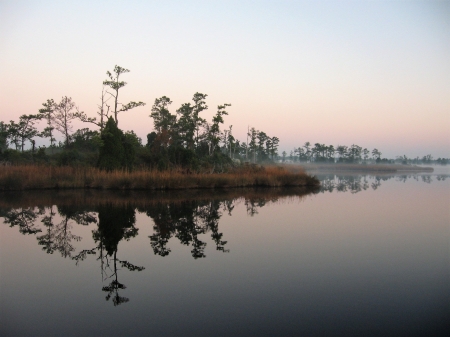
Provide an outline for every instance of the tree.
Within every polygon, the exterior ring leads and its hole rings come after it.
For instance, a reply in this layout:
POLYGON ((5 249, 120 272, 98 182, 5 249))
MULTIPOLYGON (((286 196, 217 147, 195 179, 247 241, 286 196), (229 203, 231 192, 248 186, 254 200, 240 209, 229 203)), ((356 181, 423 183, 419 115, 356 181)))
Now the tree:
POLYGON ((117 117, 120 112, 127 111, 140 106, 144 106, 146 104, 140 101, 136 102, 132 101, 126 104, 119 103, 118 99, 119 95, 119 90, 128 83, 119 80, 121 74, 129 72, 129 70, 116 65, 113 71, 114 75, 111 72, 107 71, 107 74, 110 80, 106 80, 102 83, 112 89, 112 92, 108 92, 114 99, 114 117, 116 125, 118 125, 118 117, 117 117))
POLYGON ((60 103, 55 104, 54 111, 54 118, 55 128, 64 135, 65 139, 65 145, 69 147, 70 141, 70 134, 73 128, 71 124, 73 120, 77 118, 77 114, 79 112, 78 108, 74 102, 71 97, 63 96, 60 103))
POLYGON ((154 121, 154 128, 159 134, 164 130, 170 130, 174 125, 176 121, 176 115, 173 115, 169 112, 168 107, 172 102, 169 97, 163 96, 160 98, 155 99, 155 102, 152 107, 150 116, 154 121))
POLYGON ((305 142, 304 146, 303 146, 305 149, 305 153, 307 161, 311 161, 311 153, 309 148, 310 148, 311 143, 309 142, 305 142))
POLYGON ((185 103, 176 111, 180 116, 178 123, 178 130, 180 137, 181 142, 188 148, 193 150, 194 148, 198 146, 199 136, 199 131, 200 127, 207 121, 199 116, 200 112, 208 108, 205 101, 207 94, 202 94, 198 92, 194 94, 192 99, 194 103, 194 106, 189 103, 185 103))
POLYGON ((250 150, 250 153, 253 157, 253 163, 256 163, 257 144, 257 135, 259 131, 252 127, 249 131, 247 135, 250 137, 250 142, 248 145, 248 150, 250 150))
POLYGON ((103 143, 100 149, 99 158, 97 166, 101 169, 105 170, 110 171, 121 168, 123 164, 125 156, 125 151, 122 142, 124 136, 122 131, 118 128, 113 118, 110 116, 101 135, 103 143))
POLYGON ((357 162, 362 159, 361 158, 362 147, 352 144, 352 145, 348 150, 348 158, 349 162, 357 162))
POLYGON ((199 131, 200 127, 204 125, 207 121, 199 116, 200 112, 209 108, 206 104, 205 100, 207 96, 206 94, 202 94, 198 92, 194 94, 193 99, 194 103, 193 114, 193 119, 195 127, 195 145, 198 146, 199 138, 199 131))
POLYGON ((258 143, 258 159, 259 161, 263 161, 267 159, 267 154, 265 151, 265 145, 268 139, 269 139, 268 135, 264 132, 262 131, 258 131, 257 135, 258 143))
POLYGON ((24 150, 24 144, 27 139, 32 143, 32 138, 38 135, 39 133, 34 125, 36 121, 40 119, 40 115, 21 115, 18 123, 13 122, 15 121, 10 121, 9 132, 16 146, 16 149, 20 148, 23 153, 24 150))
POLYGON ((8 142, 9 134, 8 125, 1 121, 0 124, 0 153, 8 148, 8 142))
POLYGON ((338 152, 339 157, 338 161, 341 162, 343 162, 344 161, 347 154, 347 146, 338 145, 336 149, 337 154, 338 152))
POLYGON ((374 159, 375 159, 377 163, 381 161, 381 154, 382 154, 379 150, 375 148, 375 149, 372 150, 372 154, 374 159))
POLYGON ((50 145, 52 153, 53 153, 54 142, 57 140, 54 137, 53 131, 55 128, 55 111, 56 105, 53 99, 49 99, 44 103, 42 104, 43 108, 38 110, 40 111, 39 112, 43 118, 45 118, 47 122, 47 126, 41 134, 43 137, 50 138, 50 145))
POLYGON ((334 155, 336 151, 333 145, 329 145, 327 148, 327 155, 328 161, 335 163, 334 162, 334 155))
POLYGON ((275 159, 278 155, 278 151, 277 153, 279 142, 279 138, 277 137, 272 137, 271 140, 271 146, 270 153, 272 161, 273 161, 275 156, 275 159))
POLYGON ((213 117, 212 124, 207 124, 206 140, 207 140, 209 151, 209 155, 212 156, 214 152, 220 141, 220 128, 219 124, 223 124, 224 122, 223 115, 228 115, 228 113, 225 109, 232 105, 226 103, 218 106, 216 115, 213 117))
POLYGON ((109 116, 109 114, 110 106, 105 103, 110 99, 105 99, 106 92, 105 87, 105 85, 103 85, 102 93, 101 98, 101 103, 102 104, 98 105, 98 110, 99 109, 97 113, 100 119, 101 120, 97 121, 97 117, 92 118, 87 116, 84 112, 78 112, 76 113, 76 117, 80 119, 83 122, 87 123, 91 123, 98 126, 100 128, 100 132, 102 132, 107 120, 109 116), (106 105, 106 109, 105 111, 105 107, 106 105))
POLYGON ((366 148, 364 148, 362 152, 363 152, 363 155, 364 163, 366 163, 368 158, 369 158, 370 151, 366 148))

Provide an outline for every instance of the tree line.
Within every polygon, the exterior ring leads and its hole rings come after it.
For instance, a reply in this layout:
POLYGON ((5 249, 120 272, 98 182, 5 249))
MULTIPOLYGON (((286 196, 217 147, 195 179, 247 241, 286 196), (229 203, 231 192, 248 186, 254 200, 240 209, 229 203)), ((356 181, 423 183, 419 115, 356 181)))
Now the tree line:
POLYGON ((71 97, 65 96, 58 102, 50 98, 43 103, 37 114, 21 115, 18 121, 0 122, 0 163, 53 163, 61 165, 85 165, 96 166, 108 170, 123 168, 130 169, 137 166, 145 166, 162 170, 178 167, 188 170, 201 170, 213 172, 220 172, 240 162, 263 163, 277 162, 360 163, 446 164, 450 162, 448 158, 433 159, 429 154, 422 157, 410 158, 399 156, 395 159, 382 158, 382 153, 376 148, 371 151, 354 144, 350 146, 341 145, 337 146, 306 142, 288 153, 284 151, 278 155, 279 139, 253 127, 248 127, 245 141, 240 141, 233 135, 233 126, 224 129, 224 119, 231 105, 227 103, 218 106, 212 120, 208 121, 200 115, 209 108, 206 103, 207 95, 198 92, 193 95, 191 102, 184 103, 172 114, 169 109, 172 103, 171 98, 164 96, 155 99, 149 117, 153 118, 153 131, 147 134, 146 144, 132 131, 119 130, 119 114, 147 104, 140 101, 131 101, 124 104, 120 102, 119 95, 127 84, 122 78, 129 70, 116 65, 112 72, 107 71, 107 79, 103 81, 103 86, 96 116, 89 116, 78 107, 71 97), (73 131, 73 122, 77 120, 93 125, 94 129, 84 128, 73 131), (50 144, 48 148, 44 147, 36 148, 36 137, 47 138, 50 144), (45 128, 40 132, 36 125, 43 120, 45 128), (57 132, 64 138, 57 143, 57 132), (25 150, 26 142, 30 143, 30 150, 25 150))
POLYGON ((355 163, 359 164, 374 163, 378 164, 381 163, 391 164, 398 163, 407 165, 414 164, 435 164, 446 165, 450 162, 450 158, 439 158, 435 159, 429 154, 422 157, 408 158, 406 155, 398 156, 394 159, 382 158, 382 153, 375 147, 371 152, 369 149, 353 144, 350 146, 340 145, 336 146, 317 143, 313 145, 309 142, 305 142, 304 145, 293 149, 289 154, 285 151, 282 152, 281 159, 282 162, 317 163, 355 163))
POLYGON ((37 114, 21 115, 18 121, 0 122, 0 160, 11 162, 52 162, 63 165, 76 164, 85 164, 95 166, 108 170, 123 168, 131 169, 139 164, 153 168, 164 169, 179 167, 189 170, 207 169, 212 172, 222 171, 232 165, 243 161, 260 162, 274 162, 278 157, 279 137, 270 137, 264 132, 249 127, 246 142, 241 142, 234 137, 231 124, 227 129, 222 126, 231 104, 226 103, 218 106, 215 114, 209 122, 200 114, 209 108, 206 103, 207 94, 197 93, 193 95, 191 102, 184 103, 172 114, 169 109, 172 102, 168 96, 157 98, 151 108, 150 116, 153 120, 153 131, 147 134, 146 145, 132 130, 125 132, 119 128, 119 114, 147 104, 140 101, 132 101, 125 104, 120 102, 119 95, 127 84, 122 78, 129 70, 116 65, 113 71, 106 73, 108 78, 104 82, 96 116, 89 116, 77 106, 71 97, 63 96, 60 102, 50 99, 43 103, 37 114), (84 128, 73 131, 73 122, 77 120, 94 125, 94 129, 84 128), (47 138, 50 144, 48 148, 44 147, 36 148, 36 137, 47 138), (38 131, 37 124, 43 120, 45 124, 43 131, 38 131), (26 142, 31 143, 31 150, 24 151, 26 142), (57 143, 57 132, 64 138, 57 143))

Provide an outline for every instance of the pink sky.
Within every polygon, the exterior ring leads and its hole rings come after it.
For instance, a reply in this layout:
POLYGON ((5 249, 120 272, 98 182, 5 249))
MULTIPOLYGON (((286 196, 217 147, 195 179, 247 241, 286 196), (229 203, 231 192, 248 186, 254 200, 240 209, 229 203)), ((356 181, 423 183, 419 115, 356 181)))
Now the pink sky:
MULTIPOLYGON (((0 101, 0 121, 18 120, 19 115, 37 113, 43 102, 50 98, 57 100, 66 95, 72 97, 82 110, 94 116, 107 70, 113 70, 115 63, 132 71, 123 77, 129 83, 121 92, 122 102, 143 100, 147 105, 119 116, 119 126, 126 131, 132 129, 145 140, 146 134, 153 130, 150 110, 155 98, 165 95, 173 99, 172 114, 197 91, 208 94, 209 111, 203 116, 210 120, 218 104, 232 103, 224 126, 233 125, 234 135, 244 141, 248 125, 280 138, 280 152, 302 146, 306 141, 336 146, 356 144, 370 149, 377 148, 387 157, 402 155, 413 157, 431 154, 435 157, 450 157, 450 4, 444 1, 339 2, 285 1, 165 1, 122 1, 68 3, 57 1, 3 1, 0 5, 0 101)), ((86 127, 78 123, 75 128, 86 127)))

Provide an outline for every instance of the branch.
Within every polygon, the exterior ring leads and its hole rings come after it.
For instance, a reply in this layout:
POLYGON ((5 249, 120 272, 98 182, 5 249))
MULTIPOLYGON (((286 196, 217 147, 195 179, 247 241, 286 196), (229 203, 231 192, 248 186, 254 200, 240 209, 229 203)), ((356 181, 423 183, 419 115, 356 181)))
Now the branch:
POLYGON ((140 106, 144 106, 147 104, 141 101, 137 102, 132 101, 124 105, 122 105, 122 107, 118 112, 131 110, 132 109, 140 106))

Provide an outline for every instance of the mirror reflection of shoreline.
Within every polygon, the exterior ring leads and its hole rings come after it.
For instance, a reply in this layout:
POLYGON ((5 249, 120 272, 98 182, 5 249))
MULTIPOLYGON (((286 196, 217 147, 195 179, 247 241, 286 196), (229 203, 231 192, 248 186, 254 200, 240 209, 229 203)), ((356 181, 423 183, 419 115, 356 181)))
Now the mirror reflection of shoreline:
MULTIPOLYGON (((135 265, 128 261, 119 259, 118 254, 119 242, 123 240, 129 241, 138 235, 138 229, 135 225, 136 219, 136 209, 153 220, 154 224, 154 234, 150 236, 150 244, 155 255, 168 256, 171 250, 167 246, 168 240, 175 236, 183 245, 192 246, 191 254, 194 259, 206 257, 205 248, 208 244, 200 239, 200 235, 209 233, 216 249, 223 252, 230 252, 226 247, 227 241, 223 241, 223 234, 219 230, 219 220, 225 211, 231 214, 235 204, 233 200, 220 200, 200 201, 192 199, 183 201, 165 203, 161 202, 141 207, 135 207, 131 203, 121 204, 105 203, 91 207, 81 206, 66 206, 34 207, 12 209, 3 213, 4 223, 17 228, 22 235, 29 234, 36 235, 38 243, 47 254, 52 254, 56 251, 60 252, 62 257, 72 259, 77 264, 92 255, 96 255, 101 265, 102 281, 112 279, 109 284, 102 287, 102 291, 107 292, 106 301, 111 299, 115 307, 130 300, 126 297, 120 296, 119 291, 126 289, 125 285, 119 282, 118 271, 123 268, 133 271, 143 271, 145 267, 135 265), (83 225, 97 224, 91 234, 96 246, 90 249, 85 249, 75 254, 75 243, 81 241, 83 237, 72 234, 74 224, 83 225)), ((252 200, 249 204, 255 204, 252 200)))
POLYGON ((317 174, 316 177, 320 180, 321 184, 319 191, 320 193, 329 192, 345 192, 356 193, 370 189, 374 190, 378 189, 382 184, 382 182, 392 179, 401 182, 405 182, 410 179, 424 182, 428 184, 432 183, 434 178, 438 181, 444 181, 450 177, 450 175, 446 174, 432 176, 432 175, 403 174, 389 175, 376 175, 362 174, 358 175, 350 174, 317 174))
POLYGON ((204 251, 207 244, 199 239, 199 235, 211 232, 211 237, 216 246, 216 250, 224 252, 229 252, 225 247, 227 241, 222 241, 223 233, 219 232, 218 222, 222 215, 220 209, 222 205, 231 213, 232 205, 222 201, 215 200, 207 201, 185 200, 185 201, 174 203, 158 203, 153 206, 138 210, 146 213, 148 217, 152 218, 154 223, 154 234, 150 236, 150 243, 155 255, 166 256, 170 254, 171 250, 166 246, 171 237, 175 237, 179 239, 181 244, 192 247, 191 253, 194 259, 202 258, 206 257, 204 251))
MULTIPOLYGON (((382 182, 394 178, 402 183, 410 178, 430 184, 433 180, 442 181, 450 177, 446 175, 431 176, 427 175, 345 175, 323 174, 317 177, 323 182, 319 190, 276 190, 266 189, 250 191, 243 196, 213 195, 209 197, 206 191, 202 199, 194 198, 155 194, 153 198, 146 199, 144 194, 116 194, 108 192, 107 196, 90 192, 54 194, 52 198, 47 199, 47 207, 42 205, 43 201, 41 193, 36 199, 39 206, 27 207, 5 208, 5 203, 1 204, 0 213, 4 223, 16 228, 22 235, 35 235, 38 243, 47 254, 60 253, 62 257, 71 259, 77 264, 94 254, 100 262, 102 279, 112 281, 101 289, 107 293, 106 300, 112 299, 114 306, 127 302, 128 298, 119 295, 119 291, 126 289, 125 285, 119 282, 118 271, 124 268, 130 271, 141 271, 145 268, 119 258, 118 250, 119 242, 123 240, 130 240, 138 235, 136 224, 136 211, 146 215, 152 220, 153 234, 149 236, 149 244, 154 254, 163 257, 167 256, 172 252, 167 243, 174 237, 182 244, 191 247, 191 254, 194 259, 206 258, 205 249, 208 245, 204 238, 208 233, 216 250, 225 253, 229 252, 224 235, 219 229, 219 221, 224 213, 231 215, 237 204, 243 204, 248 216, 256 216, 260 208, 268 204, 292 197, 300 200, 309 193, 341 192, 357 193, 371 188, 375 190, 381 186, 382 182), (95 244, 93 248, 76 252, 76 243, 82 241, 82 236, 75 235, 77 225, 86 226, 96 226, 92 232, 92 238, 95 244), (59 205, 53 200, 58 200, 59 205)), ((25 202, 16 195, 14 203, 20 205, 33 203, 32 193, 25 193, 21 196, 27 198, 25 202)))

